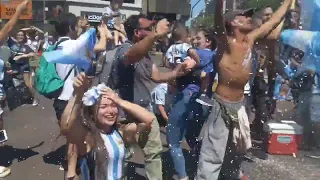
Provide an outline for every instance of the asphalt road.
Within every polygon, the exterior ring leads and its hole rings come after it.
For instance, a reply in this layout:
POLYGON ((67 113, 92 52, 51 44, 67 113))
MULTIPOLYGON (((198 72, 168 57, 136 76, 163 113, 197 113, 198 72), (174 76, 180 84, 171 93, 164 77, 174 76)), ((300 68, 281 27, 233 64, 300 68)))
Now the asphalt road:
MULTIPOLYGON (((56 140, 59 133, 59 129, 52 106, 52 102, 40 96, 40 104, 37 108, 27 105, 10 112, 6 109, 4 115, 5 123, 5 127, 8 133, 9 141, 4 144, 0 145, 0 165, 10 166, 12 174, 4 179, 9 180, 56 180, 63 179, 63 171, 59 170, 59 165, 62 157, 63 147, 65 141, 63 137, 56 140)), ((296 158, 289 156, 279 156, 269 155, 267 159, 263 160, 267 155, 260 151, 253 151, 250 156, 253 161, 245 161, 243 164, 244 173, 248 175, 253 180, 320 180, 320 161, 316 159, 309 159, 304 156, 305 152, 300 152, 296 158)), ((143 155, 139 149, 137 149, 130 165, 129 176, 135 180, 143 180, 145 175, 143 164, 144 164, 143 155)), ((164 149, 163 156, 163 165, 164 179, 172 180, 175 177, 172 163, 167 150, 167 144, 165 140, 165 129, 162 128, 161 138, 163 142, 164 149)), ((196 167, 196 158, 188 152, 188 147, 184 144, 186 159, 186 163, 190 176, 195 173, 196 167)), ((289 103, 280 103, 278 116, 282 119, 289 119, 292 115, 292 105, 289 103)), ((157 55, 155 59, 158 64, 160 59, 157 55)))

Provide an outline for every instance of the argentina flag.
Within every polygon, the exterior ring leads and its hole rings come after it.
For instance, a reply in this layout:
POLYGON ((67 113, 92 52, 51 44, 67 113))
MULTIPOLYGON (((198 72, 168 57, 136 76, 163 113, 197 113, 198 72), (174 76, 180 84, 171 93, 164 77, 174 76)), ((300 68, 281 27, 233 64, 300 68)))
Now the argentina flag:
POLYGON ((320 41, 320 0, 301 0, 301 17, 303 30, 285 30, 281 33, 280 37, 280 41, 285 44, 301 50, 304 52, 304 56, 302 60, 302 68, 300 68, 300 72, 306 69, 311 69, 320 72, 320 41))
POLYGON ((74 64, 80 68, 84 69, 86 72, 91 66, 91 59, 89 56, 93 57, 92 56, 93 54, 93 50, 96 43, 96 31, 94 28, 90 28, 88 31, 83 34, 76 40, 68 40, 63 42, 59 44, 56 50, 48 52, 44 52, 43 55, 47 62, 51 63, 70 64, 74 64))

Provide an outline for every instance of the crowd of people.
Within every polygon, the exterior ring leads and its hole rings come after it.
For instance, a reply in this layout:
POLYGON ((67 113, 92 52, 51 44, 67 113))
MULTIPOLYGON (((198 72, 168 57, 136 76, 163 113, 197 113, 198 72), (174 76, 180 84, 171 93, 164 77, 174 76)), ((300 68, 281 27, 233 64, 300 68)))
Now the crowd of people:
MULTIPOLYGON (((170 24, 166 19, 152 21, 142 14, 130 16, 124 23, 120 17, 123 0, 111 0, 111 6, 107 7, 100 24, 97 28, 97 42, 90 57, 93 71, 85 72, 75 64, 56 63, 51 66, 54 70, 55 80, 59 81, 55 93, 50 95, 62 135, 66 137, 68 149, 66 153, 66 178, 71 180, 80 177, 85 180, 94 179, 103 180, 126 179, 126 163, 133 155, 134 147, 139 146, 144 152, 146 175, 149 180, 162 180, 162 165, 161 154, 163 150, 160 134, 160 127, 164 126, 175 171, 179 179, 186 180, 193 175, 187 174, 185 160, 181 145, 184 138, 194 154, 198 155, 196 180, 241 179, 248 178, 241 172, 241 165, 246 154, 252 146, 252 138, 262 138, 263 124, 274 119, 277 100, 289 100, 294 99, 299 120, 304 127, 304 149, 320 147, 317 140, 320 118, 310 112, 318 105, 319 91, 316 92, 318 83, 313 80, 317 75, 314 71, 306 70, 300 74, 294 74, 301 64, 302 52, 289 46, 282 46, 281 54, 276 52, 279 37, 285 23, 285 15, 289 12, 293 12, 292 5, 296 0, 285 0, 275 13, 269 5, 257 12, 252 9, 230 11, 223 15, 223 0, 217 0, 215 10, 215 28, 198 27, 195 34, 191 35, 190 29, 179 23, 170 24), (155 44, 160 42, 163 54, 162 67, 167 68, 165 72, 159 69, 150 54, 155 44), (258 14, 262 22, 255 23, 253 19, 258 14), (301 114, 310 116, 302 120, 301 114), (203 128, 203 138, 199 137, 203 128), (268 82, 264 81, 267 72, 268 82), (289 80, 294 76, 297 81, 289 80)), ((24 0, 18 7, 10 21, 4 25, 0 32, 0 42, 11 51, 8 62, 0 58, 1 77, 0 100, 5 101, 7 75, 22 74, 24 83, 29 90, 33 107, 39 104, 35 96, 39 86, 35 84, 39 75, 38 70, 44 72, 48 66, 44 67, 42 53, 63 48, 64 43, 78 38, 90 29, 90 25, 86 17, 78 17, 70 13, 62 14, 54 25, 55 33, 46 33, 35 27, 19 29, 15 37, 8 37, 19 17, 27 7, 28 0, 24 0)), ((0 117, 1 142, 9 140, 0 117)), ((10 168, 0 167, 0 178, 10 174, 10 168)), ((291 21, 290 29, 299 27, 295 22, 291 21)))

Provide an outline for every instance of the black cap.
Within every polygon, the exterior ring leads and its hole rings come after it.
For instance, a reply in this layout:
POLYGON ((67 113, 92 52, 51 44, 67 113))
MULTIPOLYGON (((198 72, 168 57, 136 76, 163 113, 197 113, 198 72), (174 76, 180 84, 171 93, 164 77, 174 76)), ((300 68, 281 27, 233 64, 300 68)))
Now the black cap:
POLYGON ((250 17, 253 16, 254 12, 255 14, 255 9, 251 8, 250 9, 240 10, 240 9, 228 12, 225 14, 224 15, 224 19, 225 21, 230 23, 231 22, 233 21, 236 16, 246 16, 250 17))

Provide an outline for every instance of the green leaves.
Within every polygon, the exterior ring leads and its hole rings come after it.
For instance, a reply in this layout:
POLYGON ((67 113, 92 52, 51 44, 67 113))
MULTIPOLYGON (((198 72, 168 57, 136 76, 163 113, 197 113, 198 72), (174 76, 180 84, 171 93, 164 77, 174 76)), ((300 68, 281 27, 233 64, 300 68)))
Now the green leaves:
POLYGON ((202 27, 210 27, 214 26, 214 16, 212 15, 210 16, 200 16, 196 17, 193 21, 192 19, 192 24, 193 26, 202 27))
POLYGON ((271 6, 273 10, 275 10, 279 7, 282 0, 248 0, 248 7, 251 8, 261 9, 266 6, 271 6))

